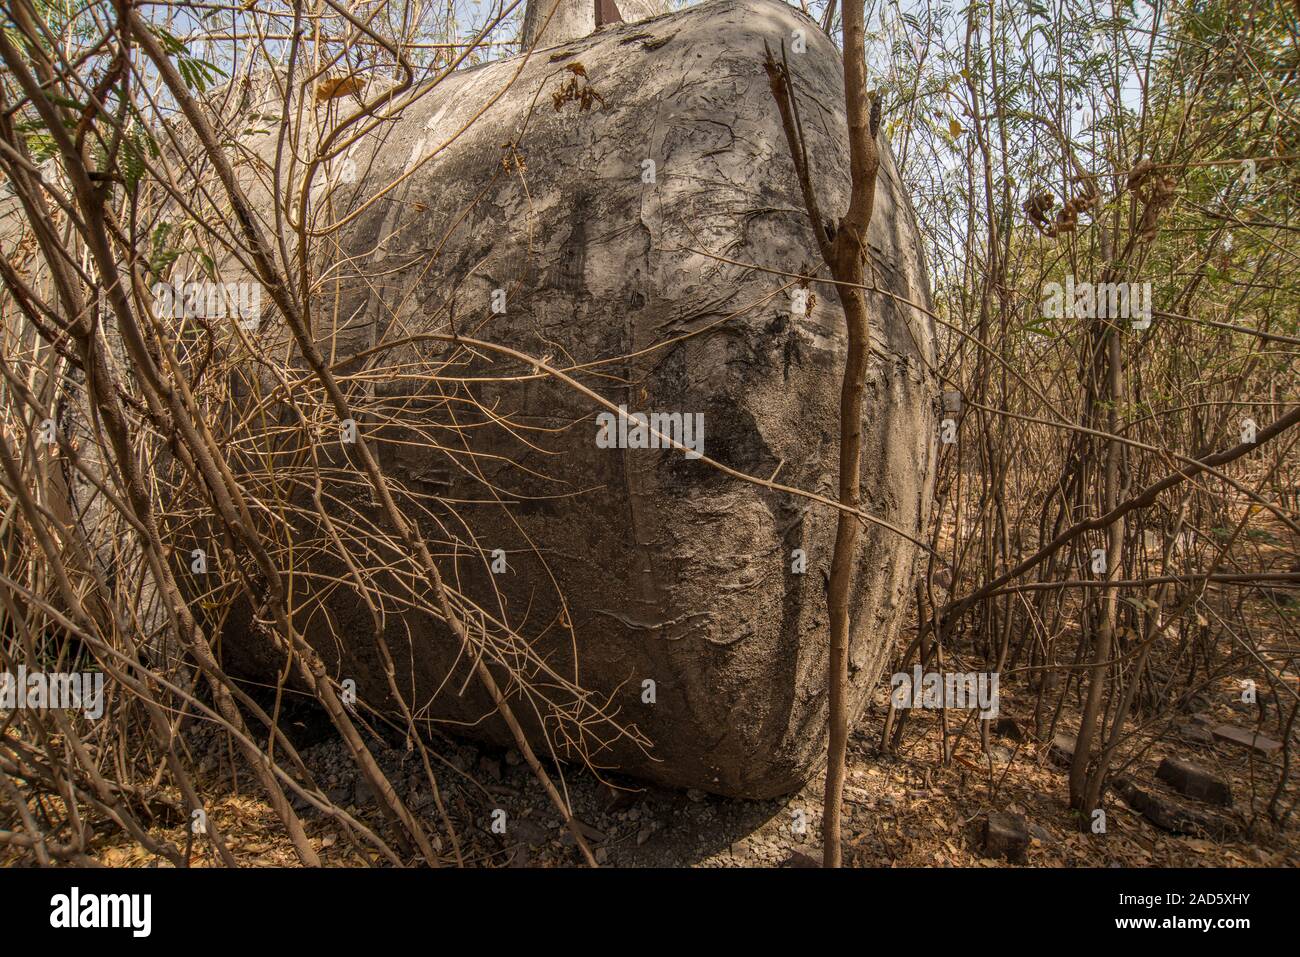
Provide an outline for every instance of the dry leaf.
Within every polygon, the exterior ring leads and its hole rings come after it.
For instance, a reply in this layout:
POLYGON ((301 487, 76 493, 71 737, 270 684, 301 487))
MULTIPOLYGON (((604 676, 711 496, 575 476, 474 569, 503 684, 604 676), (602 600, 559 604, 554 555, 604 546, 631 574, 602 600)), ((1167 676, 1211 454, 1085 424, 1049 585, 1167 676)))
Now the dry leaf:
POLYGON ((315 91, 315 98, 318 103, 350 94, 360 92, 362 84, 360 78, 354 75, 337 77, 329 77, 322 80, 317 84, 315 91))

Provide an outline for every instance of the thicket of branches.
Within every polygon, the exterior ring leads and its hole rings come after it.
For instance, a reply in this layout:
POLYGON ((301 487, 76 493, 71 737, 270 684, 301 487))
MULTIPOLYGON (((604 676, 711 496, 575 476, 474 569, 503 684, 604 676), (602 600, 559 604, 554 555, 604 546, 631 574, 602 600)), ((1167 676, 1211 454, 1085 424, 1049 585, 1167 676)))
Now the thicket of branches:
MULTIPOLYGON (((932 247, 947 387, 962 394, 958 442, 944 447, 932 565, 918 592, 918 638, 901 655, 904 671, 918 659, 1001 673, 1004 693, 1029 701, 1040 738, 1058 728, 1079 736, 1070 775, 1070 802, 1082 813, 1099 807, 1106 784, 1201 696, 1221 694, 1222 679, 1260 681, 1265 729, 1286 742, 1300 705, 1294 684, 1296 618, 1287 593, 1300 581, 1296 534, 1297 309, 1296 202, 1300 131, 1296 10, 1291 3, 1066 3, 922 5, 889 22, 885 115, 932 247), (1150 325, 1124 317, 1045 315, 1048 283, 1151 283, 1150 325)), ((1264 790, 1268 814, 1283 819, 1285 773, 1264 790)), ((943 725, 945 755, 956 745, 948 737, 989 729, 963 722, 943 725)), ((905 712, 885 730, 886 746, 899 742, 905 712)))
MULTIPOLYGON (((429 43, 428 37, 459 36, 454 11, 378 3, 359 13, 340 3, 266 12, 200 4, 161 11, 129 4, 36 5, 19 1, 0 45, 4 66, 0 154, 12 196, 5 267, 5 581, 5 664, 65 673, 91 667, 112 678, 107 719, 84 726, 68 712, 17 710, 7 716, 0 761, 23 825, 0 839, 30 849, 38 860, 83 858, 95 822, 110 820, 152 852, 181 865, 190 854, 153 836, 145 823, 161 806, 184 819, 202 809, 182 729, 196 717, 222 726, 252 772, 304 864, 319 863, 291 797, 333 817, 351 839, 388 863, 461 861, 458 836, 440 797, 424 719, 397 683, 383 624, 388 616, 423 613, 444 622, 588 861, 592 855, 559 789, 524 735, 516 710, 527 709, 569 753, 583 754, 588 740, 629 733, 581 688, 547 665, 493 608, 475 602, 439 569, 447 553, 481 552, 455 507, 408 490, 382 470, 370 433, 399 422, 415 440, 476 467, 460 430, 377 398, 372 383, 403 376, 436 384, 448 406, 475 407, 473 394, 457 385, 464 356, 371 362, 347 376, 336 370, 326 342, 314 335, 338 288, 331 198, 342 153, 357 139, 427 95, 448 72, 492 50, 487 38, 519 4, 490 10, 467 39, 429 43), (229 678, 213 651, 236 598, 252 607, 257 631, 325 711, 388 817, 388 832, 380 834, 328 800, 280 727, 283 686, 268 709, 229 678), (332 629, 322 598, 338 583, 354 589, 374 620, 373 641, 438 811, 437 835, 407 807, 372 754, 375 726, 392 720, 355 700, 304 637, 304 628, 332 629), (228 309, 173 309, 157 284, 220 283, 253 276, 267 308, 249 318, 228 309), (346 570, 344 582, 304 581, 306 559, 324 553, 346 570), (270 127, 279 136, 274 169, 247 145, 251 134, 270 127), (369 508, 345 504, 360 488, 369 508), (323 531, 303 539, 304 517, 323 531), (351 424, 346 455, 334 452, 351 424)), ((235 863, 214 821, 197 828, 226 864, 235 863)))

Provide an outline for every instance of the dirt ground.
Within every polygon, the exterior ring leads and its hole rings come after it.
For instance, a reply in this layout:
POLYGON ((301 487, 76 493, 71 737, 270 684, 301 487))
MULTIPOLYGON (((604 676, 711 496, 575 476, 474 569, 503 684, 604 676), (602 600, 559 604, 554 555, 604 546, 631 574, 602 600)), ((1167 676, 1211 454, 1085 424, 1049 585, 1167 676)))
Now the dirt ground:
MULTIPOLYGON (((884 716, 883 689, 851 740, 845 803, 846 862, 852 866, 1007 866, 1008 861, 985 855, 983 825, 990 811, 1022 815, 1031 838, 1024 863, 1028 866, 1300 866, 1300 830, 1293 815, 1289 829, 1279 832, 1264 813, 1282 765, 1199 730, 1216 723, 1247 724, 1251 717, 1225 684, 1216 713, 1183 717, 1127 771, 1142 787, 1215 815, 1230 833, 1213 837, 1170 833, 1155 826, 1111 791, 1106 800, 1105 832, 1081 831, 1067 801, 1066 771, 1051 746, 1013 738, 1028 726, 1003 707, 1002 734, 991 734, 986 755, 976 735, 966 734, 946 766, 939 761, 939 718, 935 712, 914 711, 897 755, 882 755, 877 750, 884 716), (1152 775, 1166 753, 1192 761, 1232 784, 1232 809, 1209 809, 1164 787, 1152 775)), ((821 775, 785 799, 755 802, 647 787, 623 780, 615 788, 585 769, 569 767, 564 782, 599 863, 622 867, 756 867, 811 866, 820 860, 821 775)), ((445 742, 438 777, 442 796, 457 830, 464 861, 477 866, 556 867, 581 865, 579 851, 517 754, 463 742, 445 742), (504 810, 505 834, 493 833, 493 811, 504 810)), ((250 777, 240 772, 237 792, 225 747, 214 737, 200 765, 209 793, 228 793, 207 811, 224 832, 241 865, 293 865, 296 860, 268 805, 245 792, 250 777)), ((303 749, 303 757, 331 798, 371 826, 383 826, 371 795, 337 741, 325 740, 303 749)), ((415 753, 389 747, 378 754, 390 778, 442 842, 446 839, 415 753)), ((364 866, 378 856, 353 845, 336 823, 300 804, 309 833, 327 866, 364 866)), ((147 866, 149 858, 115 837, 96 852, 107 865, 147 866)), ((216 857, 196 842, 193 866, 211 865, 216 857)), ((1300 785, 1293 782, 1282 794, 1281 807, 1294 805, 1300 785)), ((186 833, 178 821, 167 836, 183 847, 186 833)), ((950 728, 966 715, 949 712, 950 728)))
MULTIPOLYGON (((844 813, 845 863, 860 867, 1011 866, 1051 867, 1300 866, 1300 775, 1277 749, 1265 754, 1213 734, 1225 725, 1277 739, 1284 735, 1279 703, 1289 712, 1300 686, 1295 647, 1284 635, 1300 624, 1300 602, 1293 593, 1278 593, 1266 603, 1252 597, 1242 610, 1259 640, 1255 674, 1228 674, 1201 685, 1133 733, 1115 770, 1146 795, 1205 824, 1173 833, 1137 810, 1113 786, 1103 798, 1104 832, 1069 809, 1066 764, 1054 735, 1070 745, 1080 696, 1072 690, 1054 727, 1032 728, 1033 691, 1015 676, 1002 676, 999 721, 989 722, 986 750, 972 711, 946 711, 951 754, 945 763, 940 712, 911 710, 895 754, 880 751, 890 683, 886 674, 851 738, 844 813), (1166 756, 1190 762, 1231 789, 1230 807, 1213 806, 1176 792, 1154 776, 1166 756), (1029 838, 1023 860, 1013 863, 985 850, 985 823, 990 813, 1018 815, 1029 838), (1242 679, 1253 679, 1261 690, 1256 702, 1243 701, 1242 679), (1290 814, 1278 828, 1269 807, 1290 814)), ((819 862, 823 776, 783 799, 754 802, 655 788, 569 766, 549 769, 569 797, 599 863, 618 867, 808 867, 819 862)), ((582 859, 560 818, 517 753, 457 740, 432 741, 438 785, 466 865, 494 867, 580 867, 582 859)), ((249 791, 252 777, 221 737, 195 724, 185 738, 198 763, 202 793, 223 796, 206 807, 242 865, 293 865, 298 862, 269 806, 249 791)), ((287 712, 284 726, 329 799, 381 834, 387 831, 382 815, 321 711, 287 712)), ((416 752, 395 740, 371 744, 389 779, 421 819, 448 861, 455 858, 416 752)), ((376 851, 355 844, 337 823, 295 799, 313 843, 327 866, 383 864, 376 851)), ((91 850, 103 864, 148 867, 154 860, 117 832, 105 831, 91 850)), ((1291 560, 1277 546, 1282 534, 1265 524, 1259 560, 1263 568, 1291 560)), ((156 824, 177 847, 186 847, 185 821, 164 809, 156 824)), ((201 838, 193 843, 192 866, 214 865, 216 854, 201 838)))

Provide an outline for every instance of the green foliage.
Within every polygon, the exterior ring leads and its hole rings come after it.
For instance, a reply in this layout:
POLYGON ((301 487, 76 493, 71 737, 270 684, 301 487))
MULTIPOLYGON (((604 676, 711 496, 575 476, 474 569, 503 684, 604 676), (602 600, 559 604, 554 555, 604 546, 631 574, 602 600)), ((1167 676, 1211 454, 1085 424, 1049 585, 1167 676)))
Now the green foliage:
POLYGON ((132 125, 124 135, 121 146, 121 167, 123 181, 128 191, 133 193, 137 189, 145 170, 145 157, 158 158, 160 154, 154 138, 141 125, 132 125))
POLYGON ((189 89, 198 93, 202 93, 219 78, 226 78, 226 72, 214 64, 192 54, 183 42, 161 26, 154 26, 149 29, 157 36, 168 56, 175 60, 178 72, 189 89))
POLYGON ((183 249, 171 246, 169 242, 174 226, 168 222, 162 222, 155 227, 150 237, 150 251, 148 259, 148 269, 155 281, 160 281, 166 278, 167 273, 172 265, 183 253, 183 249))

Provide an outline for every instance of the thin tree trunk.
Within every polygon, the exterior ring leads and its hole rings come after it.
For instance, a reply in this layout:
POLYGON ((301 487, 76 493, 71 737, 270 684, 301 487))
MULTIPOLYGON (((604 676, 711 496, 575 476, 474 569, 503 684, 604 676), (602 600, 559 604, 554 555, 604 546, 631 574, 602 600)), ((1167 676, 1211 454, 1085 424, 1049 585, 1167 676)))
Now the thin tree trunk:
MULTIPOLYGON (((845 317, 848 347, 840 399, 840 441, 838 495, 840 504, 856 511, 860 500, 860 476, 864 384, 870 347, 870 325, 863 290, 868 229, 873 211, 879 159, 875 138, 879 117, 866 92, 864 3, 847 3, 843 11, 844 49, 843 63, 850 157, 851 188, 849 209, 836 228, 822 220, 808 166, 797 106, 787 64, 776 62, 769 49, 765 64, 818 246, 834 280, 845 317)), ((844 783, 848 730, 847 709, 850 595, 861 521, 842 510, 838 519, 828 594, 830 634, 828 669, 829 744, 823 818, 824 866, 839 867, 842 859, 840 813, 844 783)))

